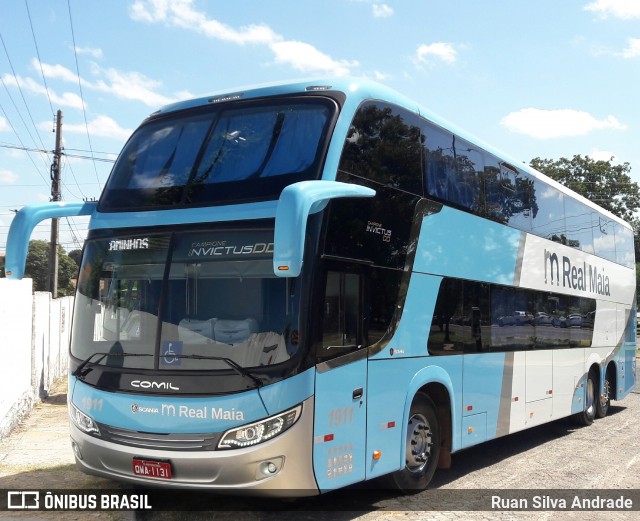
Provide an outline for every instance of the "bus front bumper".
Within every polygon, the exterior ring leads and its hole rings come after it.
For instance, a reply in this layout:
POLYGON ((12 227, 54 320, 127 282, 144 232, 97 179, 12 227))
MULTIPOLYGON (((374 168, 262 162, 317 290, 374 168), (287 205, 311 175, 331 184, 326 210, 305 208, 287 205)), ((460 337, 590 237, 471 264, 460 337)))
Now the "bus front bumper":
POLYGON ((301 416, 294 426, 276 437, 253 447, 229 450, 199 451, 176 451, 141 448, 118 444, 87 435, 70 422, 71 438, 77 465, 85 473, 131 483, 141 486, 154 486, 190 489, 206 489, 224 493, 262 496, 293 497, 317 495, 319 491, 314 476, 312 457, 313 423, 313 397, 304 402, 301 416), (134 474, 134 459, 170 463, 172 478, 144 477, 134 474))

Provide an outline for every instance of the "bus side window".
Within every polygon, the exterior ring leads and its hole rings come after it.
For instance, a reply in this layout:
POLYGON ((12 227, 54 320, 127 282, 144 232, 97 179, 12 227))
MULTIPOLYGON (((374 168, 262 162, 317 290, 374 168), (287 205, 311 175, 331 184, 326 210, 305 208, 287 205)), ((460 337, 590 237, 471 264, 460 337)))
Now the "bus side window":
POLYGON ((326 281, 326 289, 323 310, 322 344, 318 355, 319 359, 333 358, 361 348, 360 316, 360 275, 335 271, 328 271, 326 281))
POLYGON ((382 185, 422 196, 423 192, 422 170, 423 152, 421 140, 420 123, 418 116, 406 110, 389 104, 373 101, 368 101, 363 103, 355 115, 345 143, 339 167, 340 171, 355 175, 382 185))

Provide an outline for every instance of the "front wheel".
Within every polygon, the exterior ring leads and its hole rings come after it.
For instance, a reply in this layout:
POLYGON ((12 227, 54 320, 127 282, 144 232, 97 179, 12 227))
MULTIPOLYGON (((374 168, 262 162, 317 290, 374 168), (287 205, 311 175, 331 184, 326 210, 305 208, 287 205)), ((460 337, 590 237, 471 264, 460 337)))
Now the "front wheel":
POLYGON ((395 488, 405 493, 418 492, 425 489, 431 480, 436 469, 440 451, 440 431, 435 406, 430 397, 422 393, 417 393, 412 403, 409 415, 406 434, 406 445, 405 464, 404 468, 390 475, 391 485, 395 488))

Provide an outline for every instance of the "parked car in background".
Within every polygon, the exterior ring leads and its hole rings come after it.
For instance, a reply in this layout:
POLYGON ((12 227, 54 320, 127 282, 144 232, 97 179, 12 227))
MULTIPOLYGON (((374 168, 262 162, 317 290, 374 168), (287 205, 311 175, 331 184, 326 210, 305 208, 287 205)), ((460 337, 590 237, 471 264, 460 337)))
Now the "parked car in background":
POLYGON ((506 315, 498 318, 498 325, 501 327, 507 325, 515 325, 519 326, 527 324, 533 325, 534 319, 533 315, 531 313, 524 311, 514 311, 513 315, 506 315))
POLYGON ((551 316, 544 312, 537 312, 535 315, 534 320, 534 324, 537 325, 547 325, 551 326, 553 324, 553 320, 551 316))
POLYGON ((561 315, 562 316, 554 316, 552 320, 552 325, 555 327, 560 327, 562 328, 567 327, 567 321, 566 317, 561 315))
POLYGON ((581 314, 573 313, 575 314, 570 314, 567 319, 567 326, 570 327, 580 327, 582 326, 583 318, 581 314))

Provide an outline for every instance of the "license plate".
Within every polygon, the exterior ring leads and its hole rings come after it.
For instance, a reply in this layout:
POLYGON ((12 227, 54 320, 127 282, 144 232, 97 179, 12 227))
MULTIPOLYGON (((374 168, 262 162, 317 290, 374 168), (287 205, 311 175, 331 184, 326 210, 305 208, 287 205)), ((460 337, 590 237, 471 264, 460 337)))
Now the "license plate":
POLYGON ((135 475, 147 477, 170 479, 172 478, 172 472, 170 463, 166 462, 140 459, 134 458, 133 461, 133 471, 135 475))

